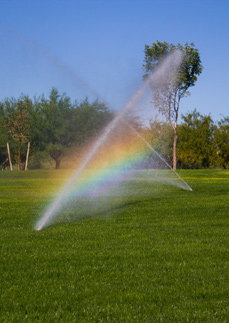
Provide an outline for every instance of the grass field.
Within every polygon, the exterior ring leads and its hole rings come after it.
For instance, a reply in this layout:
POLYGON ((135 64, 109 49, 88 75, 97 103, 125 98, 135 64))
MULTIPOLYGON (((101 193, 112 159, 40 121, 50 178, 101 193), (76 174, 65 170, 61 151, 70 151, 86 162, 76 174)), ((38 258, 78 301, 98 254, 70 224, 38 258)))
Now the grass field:
POLYGON ((228 246, 229 184, 229 171, 213 170, 178 171, 193 189, 193 193, 179 188, 142 181, 137 183, 139 191, 147 191, 151 194, 137 194, 118 200, 101 217, 98 213, 85 220, 60 221, 46 229, 39 231, 33 229, 34 222, 65 180, 66 171, 54 171, 0 172, 0 322, 229 322, 228 312, 229 286, 228 246))

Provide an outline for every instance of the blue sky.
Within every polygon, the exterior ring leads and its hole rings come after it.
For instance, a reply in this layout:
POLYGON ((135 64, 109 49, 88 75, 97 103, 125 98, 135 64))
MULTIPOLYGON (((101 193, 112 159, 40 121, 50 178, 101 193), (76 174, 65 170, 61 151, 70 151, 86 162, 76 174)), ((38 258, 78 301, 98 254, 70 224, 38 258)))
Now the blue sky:
POLYGON ((204 69, 195 86, 190 89, 191 96, 182 100, 180 108, 180 115, 195 109, 203 114, 210 114, 214 120, 219 120, 223 116, 229 116, 229 91, 228 86, 229 64, 228 60, 229 54, 229 0, 161 0, 157 1, 151 0, 98 0, 94 1, 90 0, 0 0, 0 10, 1 14, 0 29, 0 101, 7 97, 13 97, 18 98, 22 93, 31 96, 44 94, 47 98, 51 89, 54 85, 61 93, 66 92, 72 99, 80 101, 87 96, 92 100, 98 96, 106 101, 116 109, 120 109, 138 88, 142 81, 145 43, 149 45, 158 40, 176 44, 193 43, 198 48, 204 69))

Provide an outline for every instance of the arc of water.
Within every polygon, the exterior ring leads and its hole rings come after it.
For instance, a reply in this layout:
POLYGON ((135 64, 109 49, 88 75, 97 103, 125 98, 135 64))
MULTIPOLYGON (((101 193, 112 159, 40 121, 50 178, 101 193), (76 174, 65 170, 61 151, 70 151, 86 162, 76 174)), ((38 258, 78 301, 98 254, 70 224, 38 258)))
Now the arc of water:
MULTIPOLYGON (((121 120, 123 121, 126 113, 131 109, 138 99, 140 99, 149 85, 155 88, 160 84, 160 73, 159 69, 144 82, 142 87, 135 93, 129 101, 111 123, 107 127, 101 137, 99 138, 86 157, 83 163, 80 167, 75 173, 72 178, 65 187, 41 219, 37 223, 35 227, 36 230, 41 230, 45 226, 50 223, 59 209, 64 198, 75 181, 77 179, 84 169, 94 156, 98 150, 105 142, 107 138, 112 131, 121 120)), ((132 129, 150 149, 154 151, 166 164, 171 170, 171 168, 168 164, 145 140, 135 129, 132 129)), ((164 61, 163 69, 169 68, 168 67, 171 63, 171 58, 164 61)), ((177 58, 175 63, 178 67, 181 62, 181 54, 179 61, 177 58)), ((176 174, 186 185, 191 190, 187 183, 175 172, 176 174)))
POLYGON ((38 221, 35 227, 36 230, 40 230, 52 220, 55 215, 56 211, 60 208, 62 201, 73 184, 74 182, 82 172, 86 166, 90 161, 98 150, 105 142, 108 136, 118 123, 121 119, 122 121, 126 113, 129 110, 139 97, 141 97, 144 92, 150 81, 150 77, 138 91, 134 94, 132 98, 116 117, 108 126, 102 136, 100 137, 86 157, 83 163, 63 190, 59 195, 51 206, 46 212, 42 218, 38 221))
POLYGON ((46 225, 50 222, 55 215, 56 212, 60 207, 63 199, 73 184, 74 182, 79 176, 98 150, 105 142, 110 132, 114 129, 116 125, 119 121, 121 116, 118 116, 112 121, 103 134, 96 143, 86 157, 83 163, 80 167, 75 173, 72 178, 68 183, 63 190, 59 195, 51 206, 46 212, 44 215, 36 225, 36 230, 40 230, 46 225))
POLYGON ((147 142, 143 136, 132 127, 129 123, 125 122, 132 131, 145 143, 147 147, 157 155, 166 165, 169 169, 173 171, 176 176, 185 184, 185 187, 187 187, 187 190, 192 191, 193 191, 192 189, 180 175, 174 170, 160 154, 147 142))

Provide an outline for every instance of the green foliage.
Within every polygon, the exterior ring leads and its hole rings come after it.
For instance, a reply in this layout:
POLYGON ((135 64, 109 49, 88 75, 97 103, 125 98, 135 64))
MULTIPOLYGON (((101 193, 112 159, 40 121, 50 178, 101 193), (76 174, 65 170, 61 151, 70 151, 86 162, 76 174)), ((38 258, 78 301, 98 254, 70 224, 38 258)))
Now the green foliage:
POLYGON ((173 154, 173 168, 176 169, 177 165, 176 146, 177 148, 177 126, 180 103, 181 98, 189 95, 188 89, 196 83, 197 77, 202 71, 202 66, 198 50, 195 48, 193 43, 190 44, 186 43, 184 47, 180 44, 176 45, 158 41, 150 46, 145 44, 145 64, 143 65, 145 72, 143 78, 147 78, 158 66, 161 61, 167 56, 177 50, 183 51, 183 61, 180 67, 170 75, 170 72, 165 78, 166 82, 153 92, 153 101, 154 105, 167 119, 174 131, 173 154))
POLYGON ((4 116, 2 122, 2 126, 6 128, 8 132, 8 137, 12 138, 12 142, 16 144, 17 148, 18 156, 17 158, 18 162, 18 169, 21 170, 21 154, 23 151, 22 145, 30 141, 31 125, 30 112, 32 104, 31 100, 26 96, 20 98, 16 103, 14 99, 6 99, 3 106, 4 116), (5 105, 5 110, 4 108, 5 105))
POLYGON ((90 104, 86 98, 79 106, 76 102, 73 106, 69 98, 64 93, 61 97, 55 88, 53 88, 48 101, 43 100, 40 112, 43 120, 42 127, 43 138, 42 142, 44 143, 45 148, 56 163, 56 169, 60 168, 60 162, 66 154, 67 150, 73 147, 76 149, 83 145, 93 137, 94 139, 111 118, 112 114, 111 113, 104 104, 98 102, 97 100, 90 104))
POLYGON ((172 53, 175 50, 181 50, 184 56, 182 65, 177 74, 178 80, 178 86, 179 96, 182 97, 186 95, 189 87, 194 86, 197 80, 197 76, 201 74, 203 68, 201 62, 198 50, 194 47, 194 43, 189 44, 187 43, 183 46, 180 44, 175 45, 171 43, 157 41, 156 43, 153 43, 151 47, 149 45, 145 45, 145 63, 143 66, 145 70, 144 78, 147 78, 155 69, 158 65, 167 55, 172 53))
POLYGON ((210 116, 203 116, 195 110, 193 112, 182 116, 184 122, 179 126, 178 131, 179 137, 178 146, 177 150, 179 163, 182 168, 209 168, 210 166, 214 166, 216 158, 216 150, 214 146, 214 133, 216 128, 213 121, 210 116))
MULTIPOLYGON (((25 161, 28 139, 31 143, 29 165, 30 169, 54 167, 58 168, 62 165, 69 168, 75 167, 77 160, 81 157, 85 150, 103 130, 106 125, 111 121, 114 115, 105 105, 97 100, 91 103, 86 98, 80 103, 72 103, 69 97, 65 94, 60 95, 57 90, 53 87, 48 100, 43 96, 35 98, 33 101, 26 96, 22 96, 17 100, 13 98, 0 102, 0 167, 7 158, 6 142, 9 143, 12 161, 17 164, 18 145, 20 148, 21 160, 25 161)), ((178 158, 178 168, 199 168, 218 167, 229 168, 229 118, 225 117, 217 123, 214 123, 210 116, 203 116, 195 110, 182 117, 182 122, 178 127, 178 141, 177 146, 178 158)), ((131 113, 128 117, 128 121, 167 162, 172 166, 173 156, 173 131, 168 123, 155 120, 151 121, 149 127, 144 127, 131 113)), ((149 152, 148 160, 141 166, 146 168, 157 167, 156 161, 149 152)), ((132 133, 124 127, 119 127, 119 135, 128 140, 132 133)))
POLYGON ((41 108, 40 112, 42 121, 42 136, 40 140, 43 144, 45 148, 49 153, 51 157, 55 160, 56 164, 56 169, 59 169, 61 160, 63 158, 65 149, 71 145, 71 133, 69 127, 71 120, 71 111, 72 107, 71 105, 70 98, 64 94, 60 96, 55 88, 53 88, 50 93, 49 100, 43 100, 41 103, 41 108))
POLYGON ((77 126, 75 137, 75 142, 79 145, 83 145, 100 134, 102 130, 113 117, 112 112, 104 105, 106 104, 101 103, 97 100, 91 103, 90 104, 87 97, 84 101, 77 106, 75 117, 75 122, 74 122, 77 126))
POLYGON ((218 126, 215 130, 214 135, 214 141, 213 139, 214 145, 215 150, 216 148, 217 158, 217 164, 225 168, 229 165, 229 117, 225 117, 220 121, 218 122, 218 126))
POLYGON ((229 188, 228 171, 196 170, 178 172, 193 187, 193 193, 173 187, 163 186, 147 181, 131 181, 130 187, 137 182, 141 190, 151 192, 151 196, 136 196, 120 199, 112 209, 108 207, 104 217, 99 216, 83 221, 67 223, 36 232, 31 226, 53 198, 57 189, 64 184, 66 175, 71 176, 62 171, 0 172, 1 203, 0 216, 1 225, 0 246, 0 269, 1 301, 0 312, 1 322, 164 322, 228 322, 228 211, 229 206, 228 193, 229 188))
MULTIPOLYGON (((159 121, 156 118, 155 120, 151 120, 149 127, 144 129, 143 133, 143 137, 146 138, 147 142, 166 160, 168 164, 172 165, 173 157, 173 133, 169 124, 165 122, 159 121)), ((159 167, 161 167, 161 161, 158 166, 159 167)), ((165 166, 164 162, 163 165, 165 166)))
POLYGON ((46 150, 42 151, 36 150, 31 155, 29 159, 29 168, 30 170, 41 169, 52 169, 55 165, 54 166, 54 161, 50 156, 49 152, 46 150))
MULTIPOLYGON (((229 167, 229 124, 228 117, 223 118, 220 122, 215 123, 209 115, 203 115, 195 110, 182 116, 182 122, 178 126, 177 161, 178 168, 188 168, 192 169, 221 167, 225 169, 229 167)), ((172 166, 173 134, 171 128, 168 123, 162 122, 156 119, 150 122, 150 126, 144 129, 142 133, 143 136, 162 157, 172 166)))
POLYGON ((3 103, 0 103, 0 166, 7 158, 6 142, 8 141, 8 132, 6 128, 4 126, 4 107, 3 103))
MULTIPOLYGON (((66 94, 60 95, 54 87, 50 93, 48 101, 44 96, 35 98, 33 102, 27 97, 23 97, 18 100, 12 99, 6 99, 0 106, 0 134, 2 134, 0 145, 3 152, 1 158, 3 162, 6 155, 6 142, 10 142, 10 147, 13 157, 16 153, 15 147, 21 146, 28 141, 31 141, 31 156, 35 155, 39 158, 47 158, 47 153, 40 154, 37 152, 47 152, 51 158, 55 161, 55 167, 58 169, 63 158, 68 155, 71 149, 77 150, 99 134, 104 126, 112 119, 113 115, 105 105, 97 100, 91 103, 86 99, 78 105, 76 101, 73 105, 70 99, 66 94)), ((32 156, 33 163, 32 167, 46 164, 44 160, 39 160, 35 161, 32 156)), ((25 151, 21 147, 25 159, 25 151)))
POLYGON ((26 97, 19 99, 15 108, 11 104, 11 109, 8 110, 8 112, 6 108, 6 113, 4 119, 4 125, 7 129, 10 135, 13 139, 18 145, 19 146, 24 143, 26 143, 29 141, 31 129, 31 124, 29 112, 29 108, 32 104, 32 102, 26 97))

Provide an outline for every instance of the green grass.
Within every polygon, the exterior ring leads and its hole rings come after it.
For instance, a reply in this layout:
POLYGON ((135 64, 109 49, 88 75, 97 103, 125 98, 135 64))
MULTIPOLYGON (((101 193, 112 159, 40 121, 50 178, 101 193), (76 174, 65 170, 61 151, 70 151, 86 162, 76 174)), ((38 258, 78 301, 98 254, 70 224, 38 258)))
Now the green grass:
POLYGON ((228 322, 228 283, 229 279, 228 250, 229 171, 212 170, 178 171, 192 188, 193 192, 186 191, 176 187, 155 184, 143 180, 129 182, 130 190, 140 193, 130 195, 123 199, 111 198, 103 217, 96 214, 85 221, 72 217, 67 221, 60 217, 56 223, 48 228, 37 232, 33 228, 34 221, 38 219, 46 205, 53 199, 58 188, 65 182, 66 171, 54 171, 0 172, 0 322, 228 322))

